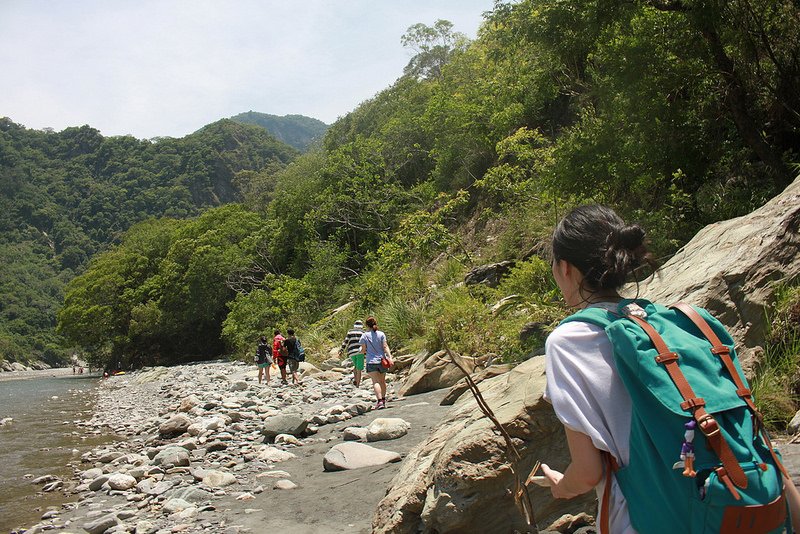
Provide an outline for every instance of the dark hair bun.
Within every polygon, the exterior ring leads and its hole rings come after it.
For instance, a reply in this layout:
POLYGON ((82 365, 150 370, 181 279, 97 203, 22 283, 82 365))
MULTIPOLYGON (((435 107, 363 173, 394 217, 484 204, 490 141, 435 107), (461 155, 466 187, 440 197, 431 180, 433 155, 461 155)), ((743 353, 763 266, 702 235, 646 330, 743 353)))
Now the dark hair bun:
POLYGON ((612 230, 608 237, 608 247, 634 251, 639 248, 644 244, 645 232, 638 224, 634 224, 618 228, 612 230))

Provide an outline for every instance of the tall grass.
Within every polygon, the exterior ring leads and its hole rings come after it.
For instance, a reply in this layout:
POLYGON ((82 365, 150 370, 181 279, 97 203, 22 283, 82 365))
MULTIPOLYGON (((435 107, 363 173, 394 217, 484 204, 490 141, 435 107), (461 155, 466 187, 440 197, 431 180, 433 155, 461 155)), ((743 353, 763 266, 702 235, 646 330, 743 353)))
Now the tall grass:
POLYGON ((773 313, 768 317, 769 331, 765 345, 765 355, 756 367, 751 386, 757 407, 762 414, 768 427, 780 430, 785 429, 797 410, 800 391, 800 375, 798 369, 800 362, 800 286, 788 285, 776 289, 776 305, 773 313))
POLYGON ((411 339, 421 336, 425 333, 426 318, 423 306, 416 301, 409 301, 394 295, 381 305, 375 313, 381 327, 386 333, 389 338, 390 346, 406 346, 411 339))

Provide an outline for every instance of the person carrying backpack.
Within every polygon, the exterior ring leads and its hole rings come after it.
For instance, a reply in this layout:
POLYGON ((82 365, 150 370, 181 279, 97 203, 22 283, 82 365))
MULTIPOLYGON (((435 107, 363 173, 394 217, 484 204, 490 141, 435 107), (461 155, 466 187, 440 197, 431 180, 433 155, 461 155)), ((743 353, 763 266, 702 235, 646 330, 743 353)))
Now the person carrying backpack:
POLYGON ((557 225, 552 240, 552 272, 566 303, 579 311, 562 322, 546 340, 546 397, 565 429, 571 460, 563 474, 542 463, 542 470, 555 498, 571 498, 596 488, 600 502, 598 523, 601 534, 612 533, 734 532, 763 533, 800 529, 800 496, 769 441, 733 349, 733 341, 722 325, 704 310, 681 304, 669 308, 641 299, 622 299, 618 292, 628 277, 646 265, 656 267, 647 249, 643 228, 627 224, 609 207, 592 205, 575 208, 557 225))
POLYGON ((292 383, 300 383, 300 379, 298 371, 300 362, 305 360, 305 352, 300 341, 295 335, 294 330, 288 328, 287 333, 288 337, 282 342, 287 352, 286 360, 288 369, 292 376, 292 383))
POLYGON ((281 334, 280 330, 276 329, 274 332, 273 343, 273 354, 274 360, 279 369, 281 377, 281 384, 286 385, 287 383, 286 364, 287 366, 286 350, 284 346, 284 341, 285 339, 281 334))

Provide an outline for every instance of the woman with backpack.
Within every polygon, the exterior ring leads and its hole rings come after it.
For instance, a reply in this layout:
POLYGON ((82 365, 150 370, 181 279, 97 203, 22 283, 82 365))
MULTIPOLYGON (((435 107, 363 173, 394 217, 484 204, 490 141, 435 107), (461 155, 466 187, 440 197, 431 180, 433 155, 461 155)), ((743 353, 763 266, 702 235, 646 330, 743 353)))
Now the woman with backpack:
POLYGON ((299 339, 296 337, 293 329, 288 329, 287 332, 288 337, 283 342, 287 354, 286 359, 288 370, 292 377, 292 383, 295 384, 300 383, 299 370, 299 362, 304 359, 304 351, 299 339))
MULTIPOLYGON (((591 204, 573 209, 557 226, 552 237, 552 273, 567 305, 580 310, 555 329, 546 342, 546 399, 551 402, 560 421, 564 424, 571 460, 563 474, 542 463, 542 470, 554 498, 571 498, 596 488, 601 503, 597 521, 602 533, 696 532, 736 532, 732 525, 753 533, 778 531, 786 520, 787 500, 796 531, 800 518, 800 496, 789 478, 780 475, 783 468, 769 446, 753 445, 757 422, 749 429, 749 449, 735 448, 739 457, 725 452, 725 433, 720 432, 713 414, 704 412, 705 401, 683 385, 680 368, 688 368, 690 343, 671 353, 655 339, 680 339, 673 332, 687 326, 693 309, 683 313, 641 300, 623 300, 618 290, 644 266, 656 267, 646 246, 645 231, 639 226, 626 224, 611 208, 591 204), (648 402, 658 405, 659 395, 646 396, 656 379, 664 398, 677 394, 679 399, 659 421, 646 421, 641 415, 648 402), (768 489, 771 482, 776 499, 760 501, 751 495, 760 484, 768 489), (744 480, 731 481, 739 463, 749 471, 744 480), (669 443, 656 443, 653 436, 662 436, 671 431, 669 443), (748 456, 750 449, 763 453, 757 462, 748 456), (650 385, 637 385, 643 375, 650 378, 650 385), (644 461, 647 454, 668 464, 644 461), (628 337, 639 343, 626 344, 628 337)), ((719 372, 709 379, 734 391, 735 404, 741 405, 745 425, 758 418, 746 411, 751 405, 748 388, 733 386, 743 378, 719 379, 719 372)), ((709 344, 697 359, 721 366, 709 344)), ((721 336, 730 339, 718 323, 714 323, 721 336)), ((703 309, 696 313, 714 321, 703 309)), ((701 338, 696 331, 689 340, 701 338)))
POLYGON ((366 319, 367 331, 363 333, 359 341, 361 348, 361 353, 366 355, 366 371, 372 382, 374 391, 377 399, 375 409, 381 409, 386 408, 386 394, 387 390, 386 379, 386 373, 393 363, 385 334, 378 329, 377 320, 371 316, 366 319))

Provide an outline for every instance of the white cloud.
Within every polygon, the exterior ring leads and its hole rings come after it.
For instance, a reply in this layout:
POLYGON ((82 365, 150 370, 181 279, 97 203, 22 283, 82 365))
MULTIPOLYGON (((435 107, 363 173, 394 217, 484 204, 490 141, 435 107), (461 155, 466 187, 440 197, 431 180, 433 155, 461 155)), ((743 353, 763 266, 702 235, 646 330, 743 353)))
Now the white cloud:
POLYGON ((141 138, 184 135, 214 120, 248 110, 281 115, 295 113, 312 116, 330 123, 393 82, 409 59, 409 52, 400 46, 400 37, 410 25, 419 22, 431 24, 440 17, 453 21, 456 29, 474 38, 483 12, 492 8, 493 0, 328 0, 282 1, 274 0, 194 1, 162 0, 76 0, 72 1, 0 0, 0 69, 6 82, 0 97, 0 115, 33 128, 92 125, 107 135, 132 134, 141 138))

